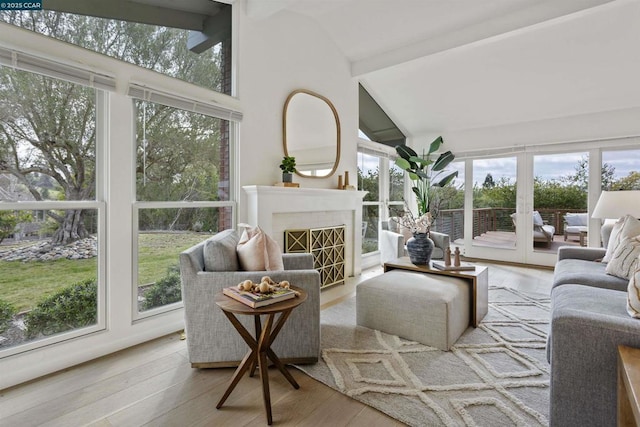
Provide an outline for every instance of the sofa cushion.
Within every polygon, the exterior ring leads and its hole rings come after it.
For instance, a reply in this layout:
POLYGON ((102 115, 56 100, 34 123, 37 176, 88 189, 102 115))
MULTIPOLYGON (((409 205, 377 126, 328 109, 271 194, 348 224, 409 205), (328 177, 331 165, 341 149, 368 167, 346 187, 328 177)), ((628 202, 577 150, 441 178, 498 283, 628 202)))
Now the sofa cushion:
POLYGON ((636 318, 640 318, 640 258, 634 272, 629 281, 628 287, 627 306, 627 311, 632 317, 636 318))
POLYGON ((241 268, 246 271, 267 271, 284 270, 281 251, 276 241, 265 233, 258 227, 246 227, 237 246, 237 254, 241 268))
POLYGON ((622 240, 626 238, 630 238, 635 236, 640 235, 640 221, 632 216, 630 215, 626 215, 614 224, 609 240, 606 253, 602 261, 603 262, 609 262, 614 253, 622 240))
POLYGON ((626 291, 629 281, 618 277, 606 274, 606 264, 594 261, 589 261, 577 259, 562 259, 556 263, 555 268, 552 288, 566 284, 576 284, 620 291, 626 291))
POLYGON ((606 266, 606 273, 615 276, 628 280, 633 272, 635 271, 638 264, 638 255, 640 255, 640 236, 635 236, 637 237, 623 239, 618 246, 612 257, 606 266))

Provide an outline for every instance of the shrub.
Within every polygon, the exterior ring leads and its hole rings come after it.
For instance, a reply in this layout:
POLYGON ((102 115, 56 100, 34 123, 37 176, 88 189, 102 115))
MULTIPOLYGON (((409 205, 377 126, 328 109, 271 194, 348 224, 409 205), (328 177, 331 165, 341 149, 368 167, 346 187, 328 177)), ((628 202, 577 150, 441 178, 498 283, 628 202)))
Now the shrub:
POLYGON ((32 338, 40 335, 50 335, 94 324, 97 322, 97 286, 96 279, 89 279, 67 287, 43 300, 30 312, 25 316, 26 336, 32 338))
POLYGON ((6 301, 0 299, 0 333, 5 331, 10 327, 10 323, 17 311, 13 305, 6 301))
POLYGON ((147 290, 144 296, 145 300, 143 304, 143 310, 148 310, 160 306, 177 302, 181 300, 181 284, 179 266, 175 265, 168 268, 167 271, 167 275, 156 282, 147 290))

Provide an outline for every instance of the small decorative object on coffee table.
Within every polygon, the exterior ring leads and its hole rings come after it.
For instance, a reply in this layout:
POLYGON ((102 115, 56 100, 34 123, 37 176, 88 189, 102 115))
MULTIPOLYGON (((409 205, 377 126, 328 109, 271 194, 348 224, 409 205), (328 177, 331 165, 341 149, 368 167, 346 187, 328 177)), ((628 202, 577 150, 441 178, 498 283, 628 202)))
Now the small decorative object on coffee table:
POLYGON ((462 264, 457 266, 453 265, 448 265, 441 261, 432 261, 431 264, 432 267, 439 270, 450 271, 471 271, 475 270, 475 266, 470 264, 462 264))
POLYGON ((284 325, 293 310, 307 299, 307 293, 302 289, 290 287, 299 294, 297 297, 270 305, 254 309, 219 292, 215 296, 215 302, 223 311, 226 316, 250 348, 235 372, 226 391, 216 406, 217 410, 221 408, 247 370, 253 376, 256 366, 259 368, 263 392, 263 399, 266 413, 267 423, 272 425, 272 416, 269 387, 267 358, 269 359, 295 389, 299 388, 298 384, 272 349, 271 345, 284 325), (249 315, 254 316, 255 329, 255 339, 236 317, 236 315, 249 315), (260 318, 261 314, 267 316, 266 322, 263 327, 260 318), (279 312, 280 314, 276 322, 276 316, 279 312))

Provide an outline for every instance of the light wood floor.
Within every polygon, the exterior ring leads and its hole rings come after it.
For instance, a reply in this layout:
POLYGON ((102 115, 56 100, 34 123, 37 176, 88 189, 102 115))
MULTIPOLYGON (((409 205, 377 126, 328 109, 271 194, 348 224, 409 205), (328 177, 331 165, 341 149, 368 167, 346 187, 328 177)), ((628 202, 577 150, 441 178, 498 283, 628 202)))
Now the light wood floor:
MULTIPOLYGON (((179 334, 173 334, 0 392, 0 426, 154 426, 243 426, 266 425, 259 375, 242 379, 221 410, 216 410, 215 405, 225 390, 234 369, 195 370, 191 368, 187 358, 186 342, 181 340, 179 334)), ((291 367, 291 371, 301 388, 295 391, 277 370, 269 369, 274 426, 392 426, 401 424, 381 413, 331 389, 291 367)), ((526 291, 549 293, 553 271, 504 265, 481 263, 489 266, 489 284, 513 286, 526 291)), ((377 268, 362 275, 367 278, 381 269, 377 268)))

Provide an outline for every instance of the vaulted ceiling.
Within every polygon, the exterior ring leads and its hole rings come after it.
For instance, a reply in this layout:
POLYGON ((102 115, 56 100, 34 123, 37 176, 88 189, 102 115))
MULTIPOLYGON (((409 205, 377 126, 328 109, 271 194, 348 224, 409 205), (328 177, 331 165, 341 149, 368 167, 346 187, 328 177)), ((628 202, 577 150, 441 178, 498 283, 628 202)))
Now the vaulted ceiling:
POLYGON ((633 0, 492 0, 479 2, 475 0, 430 1, 418 0, 344 0, 322 1, 298 0, 248 0, 248 12, 259 18, 285 9, 311 18, 322 27, 351 62, 352 72, 406 135, 417 136, 504 126, 520 123, 590 114, 640 106, 640 24, 640 2, 633 0))

